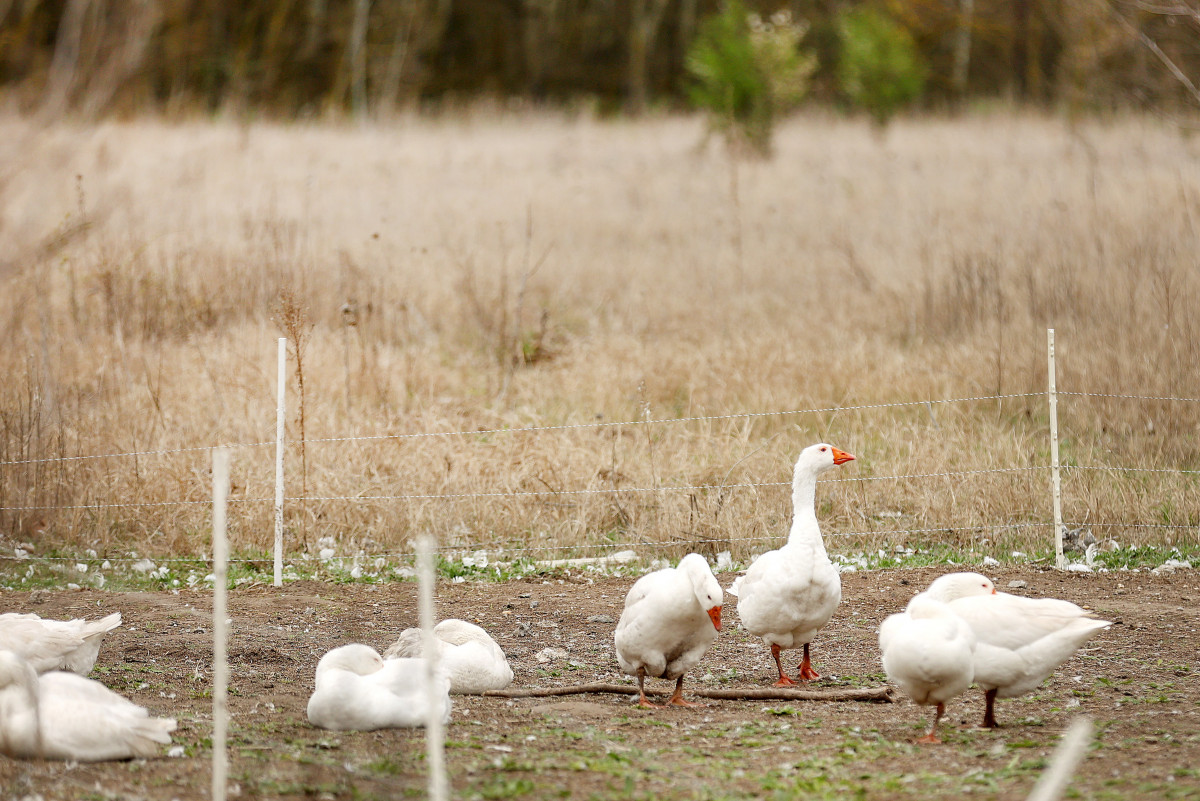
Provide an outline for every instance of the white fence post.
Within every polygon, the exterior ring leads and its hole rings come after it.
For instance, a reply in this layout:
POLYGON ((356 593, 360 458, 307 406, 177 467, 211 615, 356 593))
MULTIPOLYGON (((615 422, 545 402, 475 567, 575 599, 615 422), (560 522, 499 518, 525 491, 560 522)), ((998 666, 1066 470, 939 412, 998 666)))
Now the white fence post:
POLYGON ((1061 504, 1060 466, 1058 428, 1055 350, 1055 329, 1047 329, 1048 339, 1048 373, 1049 379, 1048 388, 1051 453, 1052 493, 1056 567, 1061 570, 1066 567, 1063 546, 1063 528, 1061 504))
POLYGON ((226 448, 215 448, 213 452, 213 542, 214 579, 213 600, 213 672, 212 801, 225 801, 228 767, 226 745, 228 664, 227 659, 227 563, 228 559, 226 509, 230 483, 230 451, 226 448))
POLYGON ((287 352, 287 339, 281 337, 278 341, 277 421, 276 428, 276 484, 275 507, 274 574, 274 586, 278 587, 282 586, 283 532, 284 524, 283 510, 284 492, 284 478, 285 400, 287 352))
POLYGON ((1051 761, 1027 798, 1027 801, 1056 801, 1062 796, 1079 764, 1085 756, 1092 739, 1093 725, 1089 717, 1079 716, 1072 721, 1051 758, 1051 761))
MULTIPOLYGON (((422 630, 422 655, 426 661, 426 685, 431 695, 435 685, 438 661, 433 631, 435 614, 434 605, 435 572, 434 567, 435 542, 431 536, 424 535, 417 541, 419 596, 418 600, 420 625, 422 630)), ((426 723, 428 794, 429 801, 446 801, 448 793, 444 756, 444 731, 441 704, 430 703, 426 723)))

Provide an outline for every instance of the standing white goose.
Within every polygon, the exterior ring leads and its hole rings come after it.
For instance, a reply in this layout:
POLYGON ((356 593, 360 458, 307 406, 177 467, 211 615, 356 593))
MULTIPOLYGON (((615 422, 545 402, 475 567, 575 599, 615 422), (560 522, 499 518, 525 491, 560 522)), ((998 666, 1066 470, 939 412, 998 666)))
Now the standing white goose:
MULTIPOLYGON (((458 619, 445 619, 433 627, 438 657, 438 666, 449 676, 451 694, 481 694, 486 691, 504 689, 512 683, 514 673, 502 649, 480 626, 458 619)), ((410 628, 403 631, 397 640, 384 654, 384 659, 421 657, 423 653, 422 633, 419 628, 410 628)))
POLYGON ((436 705, 444 722, 448 722, 450 713, 449 680, 439 669, 437 685, 427 689, 425 660, 408 658, 383 659, 372 647, 362 644, 349 644, 331 650, 319 660, 315 675, 315 687, 307 708, 307 716, 312 725, 326 729, 363 731, 387 728, 424 726, 430 704, 436 705))
POLYGON ((177 722, 172 719, 150 717, 148 711, 96 682, 70 672, 52 671, 39 676, 30 663, 11 651, 0 651, 0 753, 17 758, 37 758, 84 762, 156 756, 159 744, 169 744, 177 722))
POLYGON ((882 663, 889 680, 895 683, 917 704, 937 707, 928 732, 916 741, 920 743, 938 743, 937 728, 945 709, 945 702, 965 691, 971 684, 974 673, 974 654, 976 638, 967 623, 951 611, 947 605, 920 594, 911 599, 905 611, 889 616, 880 627, 879 642, 882 654, 882 663))
POLYGON ((664 568, 641 577, 629 590, 614 636, 617 660, 622 670, 638 678, 640 707, 656 707, 646 700, 644 685, 645 676, 677 679, 676 687, 667 704, 683 706, 701 706, 682 699, 683 675, 700 660, 721 629, 722 590, 703 556, 693 553, 684 557, 676 568, 664 568))
POLYGON ((809 645, 819 630, 829 621, 841 601, 840 578, 829 559, 824 546, 815 511, 815 490, 818 476, 833 467, 854 459, 852 455, 823 442, 804 448, 796 462, 793 480, 793 520, 787 545, 759 556, 730 591, 739 597, 737 608, 744 627, 769 645, 780 676, 774 686, 791 686, 797 683, 784 673, 780 651, 803 646, 803 657, 799 669, 800 679, 806 681, 821 677, 811 665, 809 645))
POLYGON ((28 661, 38 673, 55 670, 68 670, 84 676, 93 668, 104 634, 121 625, 121 613, 114 613, 98 620, 88 621, 77 619, 66 621, 43 619, 36 614, 0 613, 0 648, 7 648, 28 661))
POLYGON ((1093 618, 1089 612, 1070 602, 1051 598, 1034 599, 996 591, 992 582, 981 574, 968 572, 948 574, 935 580, 923 594, 944 603, 970 626, 977 639, 974 660, 974 681, 985 693, 984 728, 996 728, 994 705, 996 698, 1016 697, 1036 688, 1083 644, 1111 622, 1093 618))

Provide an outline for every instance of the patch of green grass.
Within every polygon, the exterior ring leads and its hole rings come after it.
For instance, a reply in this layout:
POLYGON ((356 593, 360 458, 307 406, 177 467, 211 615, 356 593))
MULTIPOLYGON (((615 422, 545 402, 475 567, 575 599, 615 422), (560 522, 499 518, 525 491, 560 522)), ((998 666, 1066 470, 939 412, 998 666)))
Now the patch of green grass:
MULTIPOLYGON (((60 589, 70 585, 118 591, 145 591, 211 587, 211 567, 208 562, 188 557, 149 557, 154 569, 134 569, 135 564, 147 565, 136 555, 101 557, 90 551, 84 554, 50 551, 23 559, 0 560, 0 589, 60 589)), ((436 567, 438 577, 454 581, 507 581, 534 576, 549 578, 568 576, 572 571, 600 575, 637 577, 661 563, 657 561, 637 560, 626 563, 572 567, 542 565, 524 556, 511 558, 502 551, 439 555, 436 567)), ((1002 564, 1053 563, 1053 548, 986 553, 973 549, 935 543, 901 548, 831 554, 831 559, 844 570, 883 570, 934 566, 981 567, 986 555, 1002 564)), ((284 581, 315 580, 341 584, 379 584, 415 579, 414 558, 409 556, 336 555, 325 560, 306 554, 285 556, 284 581)), ((1200 564, 1200 546, 1139 546, 1095 553, 1094 567, 1101 570, 1150 569, 1173 559, 1200 564)), ((227 574, 230 589, 250 584, 270 584, 273 580, 273 556, 263 551, 242 551, 231 557, 227 574)), ((743 570, 749 563, 731 562, 729 571, 743 570)), ((584 547, 578 555, 589 555, 584 547)))

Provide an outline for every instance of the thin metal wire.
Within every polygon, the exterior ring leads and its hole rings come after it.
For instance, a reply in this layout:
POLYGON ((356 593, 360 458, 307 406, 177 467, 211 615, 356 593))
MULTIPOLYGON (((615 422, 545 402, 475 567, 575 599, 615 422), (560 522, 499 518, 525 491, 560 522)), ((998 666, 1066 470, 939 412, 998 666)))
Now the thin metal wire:
MULTIPOLYGON (((478 436, 498 434, 532 433, 592 428, 652 425, 806 414, 866 410, 915 406, 1038 397, 1041 393, 1016 393, 988 396, 978 396, 946 399, 823 407, 779 411, 753 412, 673 418, 647 419, 508 428, 500 428, 473 430, 456 430, 314 438, 304 440, 309 444, 453 436, 478 436)), ((21 460, 0 461, 0 467, 20 465, 140 456, 160 455, 209 450, 216 446, 193 446, 181 448, 21 460)), ((234 448, 262 447, 276 444, 274 440, 250 443, 235 443, 219 446, 234 448)))
MULTIPOLYGON (((790 486, 790 482, 762 482, 758 483, 745 483, 642 487, 615 487, 561 490, 531 490, 464 493, 398 494, 391 495, 289 496, 284 499, 291 502, 426 500, 458 501, 475 498, 556 497, 568 495, 581 495, 705 491, 756 488, 777 488, 790 486)), ((1006 473, 1045 470, 1046 466, 1024 466, 1026 467, 1001 468, 933 473, 825 479, 822 483, 853 483, 869 481, 887 481, 955 477, 992 473, 1006 473)), ((59 506, 0 507, 0 511, 34 511, 156 507, 186 505, 207 505, 209 500, 176 501, 83 504, 59 506)), ((229 503, 274 503, 273 498, 230 498, 229 503)))
POLYGON ((126 457, 137 457, 173 454, 213 450, 218 447, 235 448, 247 448, 274 445, 275 441, 264 441, 252 443, 234 443, 214 445, 194 446, 166 449, 89 455, 81 455, 22 460, 0 461, 0 467, 19 465, 39 464, 55 462, 64 462, 126 457))
MULTIPOLYGON (((627 549, 635 547, 665 548, 692 545, 746 543, 775 541, 782 542, 786 538, 781 535, 734 538, 718 538, 664 541, 641 540, 612 543, 593 543, 578 545, 556 545, 512 547, 481 543, 442 545, 436 551, 442 554, 472 553, 482 551, 497 555, 545 552, 564 552, 627 549)), ((1015 522, 1003 524, 952 527, 948 526, 911 529, 892 529, 869 531, 826 532, 823 536, 827 539, 844 539, 854 537, 879 537, 918 534, 969 533, 974 534, 1001 533, 1014 530, 1048 528, 1052 526, 1052 522, 1015 522)), ((211 558, 205 555, 190 557, 122 557, 102 556, 44 557, 31 554, 23 556, 0 554, 0 561, 21 562, 52 562, 73 563, 107 561, 111 563, 136 563, 147 559, 156 564, 210 562, 211 558)), ((350 555, 336 555, 325 558, 301 558, 300 562, 317 562, 376 559, 390 557, 414 557, 412 551, 383 551, 350 555)), ((1191 525, 1114 522, 1110 523, 1090 523, 1087 527, 1164 530, 1195 530, 1191 525)), ((268 555, 258 558, 229 559, 230 563, 249 564, 268 564, 272 558, 268 555)))
POLYGON ((316 438, 305 440, 310 444, 317 443, 447 436, 475 436, 508 433, 532 433, 580 429, 695 422, 835 412, 841 412, 969 402, 1032 397, 1040 397, 1042 393, 1016 393, 1010 394, 943 399, 809 408, 779 411, 735 413, 731 414, 600 422, 507 428, 485 429, 471 431, 457 430, 450 431, 316 438))
POLYGON ((1200 399, 1196 398, 1165 396, 1146 396, 1129 394, 1107 393, 1075 392, 1065 392, 1059 391, 1059 396, 1066 395, 1081 397, 1120 399, 1151 401, 1192 402, 1200 402, 1200 399))
POLYGON ((1131 472, 1164 473, 1187 475, 1196 475, 1200 474, 1200 470, 1158 468, 1114 466, 1063 465, 1063 469, 1067 471, 1074 470, 1089 471, 1122 471, 1131 472))
MULTIPOLYGON (((626 549, 637 547, 666 548, 687 545, 746 543, 755 542, 786 541, 786 534, 732 539, 724 538, 661 541, 641 540, 613 543, 594 543, 578 545, 559 545, 504 547, 486 544, 456 544, 439 546, 435 551, 445 554, 485 551, 495 554, 511 554, 545 552, 564 552, 601 549, 626 549)), ((914 529, 892 529, 872 531, 830 532, 825 534, 824 538, 845 538, 865 536, 887 536, 904 534, 978 532, 986 527, 994 531, 1048 527, 1050 523, 1028 522, 976 527, 938 527, 914 529)), ((102 556, 72 557, 40 557, 35 555, 17 556, 0 554, 0 560, 26 562, 64 562, 107 561, 111 563, 136 563, 147 559, 157 564, 209 562, 211 557, 106 557, 102 556)), ((387 557, 414 557, 413 551, 384 551, 349 555, 335 555, 325 558, 310 559, 300 561, 319 561, 371 560, 387 557)), ((253 564, 270 562, 271 556, 265 555, 260 558, 229 559, 230 563, 253 564)))
MULTIPOLYGON (((92 510, 118 508, 136 508, 195 505, 211 505, 212 500, 200 500, 145 502, 103 503, 53 506, 0 507, 0 511, 36 511, 59 510, 92 510)), ((244 503, 273 502, 273 499, 261 498, 228 498, 229 503, 244 503)))

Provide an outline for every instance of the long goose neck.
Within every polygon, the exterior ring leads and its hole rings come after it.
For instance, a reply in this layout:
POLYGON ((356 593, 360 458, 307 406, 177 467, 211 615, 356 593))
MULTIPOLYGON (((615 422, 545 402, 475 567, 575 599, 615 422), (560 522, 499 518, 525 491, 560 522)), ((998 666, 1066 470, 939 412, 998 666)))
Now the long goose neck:
POLYGON ((816 476, 810 472, 801 472, 795 476, 793 484, 793 519, 788 543, 805 542, 823 547, 815 510, 816 476))

